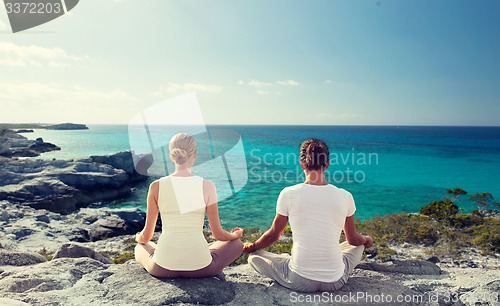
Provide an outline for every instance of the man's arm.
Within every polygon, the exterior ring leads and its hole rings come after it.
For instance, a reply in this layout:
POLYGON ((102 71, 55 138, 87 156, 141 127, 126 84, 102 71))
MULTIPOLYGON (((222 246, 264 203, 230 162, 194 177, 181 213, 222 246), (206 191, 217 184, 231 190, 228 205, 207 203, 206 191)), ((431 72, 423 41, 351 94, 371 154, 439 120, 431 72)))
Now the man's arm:
POLYGON ((373 238, 370 236, 364 236, 360 234, 356 231, 354 218, 354 214, 353 216, 346 217, 345 221, 344 230, 345 235, 348 243, 354 246, 364 245, 366 249, 367 248, 370 248, 373 244, 373 238))
POLYGON ((285 229, 288 222, 288 216, 284 216, 276 213, 276 216, 270 229, 265 232, 256 242, 252 243, 246 243, 243 250, 244 253, 250 253, 263 248, 267 247, 271 245, 278 240, 281 235, 285 229))

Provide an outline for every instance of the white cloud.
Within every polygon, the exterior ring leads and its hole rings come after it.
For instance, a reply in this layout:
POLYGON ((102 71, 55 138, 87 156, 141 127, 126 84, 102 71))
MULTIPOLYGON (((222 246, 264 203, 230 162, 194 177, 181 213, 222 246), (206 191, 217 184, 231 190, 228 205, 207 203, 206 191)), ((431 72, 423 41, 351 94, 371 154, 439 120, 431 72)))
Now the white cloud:
POLYGON ((160 86, 158 90, 152 93, 153 95, 158 96, 163 96, 167 94, 177 93, 184 92, 199 92, 216 93, 220 93, 222 90, 222 86, 210 84, 194 83, 170 83, 165 86, 160 86))
POLYGON ((300 84, 300 83, 294 80, 283 80, 275 82, 280 85, 289 86, 299 86, 300 84))
MULTIPOLYGON (((273 83, 274 82, 264 82, 256 80, 251 80, 246 83, 246 85, 257 88, 264 88, 271 87, 276 84, 286 86, 298 86, 301 84, 300 83, 294 80, 279 80, 273 83)), ((240 80, 236 82, 240 85, 245 85, 245 81, 241 80, 240 80)))
POLYGON ((253 87, 260 88, 269 87, 273 85, 272 83, 267 82, 263 82, 255 80, 252 80, 250 81, 246 84, 253 87))
POLYGON ((257 94, 262 95, 267 95, 271 92, 264 90, 257 90, 257 92, 256 90, 257 94))
POLYGON ((0 19, 0 31, 11 31, 11 29, 4 21, 0 19))
POLYGON ((328 79, 326 80, 322 83, 329 84, 333 82, 333 81, 328 79))
POLYGON ((358 114, 345 113, 338 115, 334 116, 335 118, 342 119, 357 119, 362 118, 365 116, 358 114))
POLYGON ((329 113, 317 113, 316 116, 320 118, 327 119, 341 119, 339 120, 348 119, 359 119, 364 117, 363 115, 357 114, 345 113, 337 115, 336 115, 329 113))
POLYGON ((66 67, 71 66, 72 63, 88 59, 87 55, 83 57, 69 54, 64 50, 60 48, 47 48, 33 45, 23 46, 8 42, 0 42, 0 66, 26 67, 30 66, 39 67, 44 67, 48 66, 53 67, 66 67))
POLYGON ((93 122, 105 123, 110 122, 117 122, 116 117, 125 116, 127 111, 132 112, 143 104, 140 100, 119 88, 108 90, 102 90, 81 86, 67 86, 55 83, 21 82, 2 82, 0 86, 0 101, 2 101, 2 111, 0 115, 0 122, 48 122, 87 121, 90 115, 93 122))

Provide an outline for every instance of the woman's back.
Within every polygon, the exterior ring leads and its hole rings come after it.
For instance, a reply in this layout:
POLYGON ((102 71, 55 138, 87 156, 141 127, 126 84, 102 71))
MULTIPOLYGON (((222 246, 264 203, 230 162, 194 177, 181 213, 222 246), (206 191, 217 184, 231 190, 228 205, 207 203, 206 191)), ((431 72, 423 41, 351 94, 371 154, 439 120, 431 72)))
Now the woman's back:
POLYGON ((158 247, 154 255, 154 260, 162 267, 172 270, 195 270, 206 266, 211 262, 212 258, 210 254, 208 245, 203 234, 203 228, 205 212, 205 205, 203 193, 203 178, 196 176, 181 177, 175 176, 167 176, 159 180, 160 187, 159 188, 158 205, 162 221, 162 233, 158 241, 158 247))

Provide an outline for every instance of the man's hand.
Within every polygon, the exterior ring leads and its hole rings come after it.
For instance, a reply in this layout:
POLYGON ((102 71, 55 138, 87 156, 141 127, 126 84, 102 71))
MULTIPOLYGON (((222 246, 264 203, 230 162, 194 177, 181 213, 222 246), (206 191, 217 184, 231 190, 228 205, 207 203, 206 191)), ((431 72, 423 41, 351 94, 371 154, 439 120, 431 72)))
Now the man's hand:
POLYGON ((371 248, 373 245, 373 238, 370 236, 365 236, 366 240, 366 242, 364 244, 365 249, 371 248))
POLYGON ((248 242, 244 244, 244 247, 242 252, 245 253, 250 253, 256 251, 256 248, 254 243, 250 243, 248 242))

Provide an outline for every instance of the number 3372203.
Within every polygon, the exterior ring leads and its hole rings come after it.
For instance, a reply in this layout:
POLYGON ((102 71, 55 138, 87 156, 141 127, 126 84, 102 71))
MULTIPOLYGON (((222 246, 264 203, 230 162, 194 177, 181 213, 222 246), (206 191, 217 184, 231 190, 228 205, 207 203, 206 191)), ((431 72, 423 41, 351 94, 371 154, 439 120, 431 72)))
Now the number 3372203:
POLYGON ((32 3, 21 3, 5 3, 6 9, 8 14, 14 13, 15 14, 58 14, 62 12, 61 3, 32 3))

